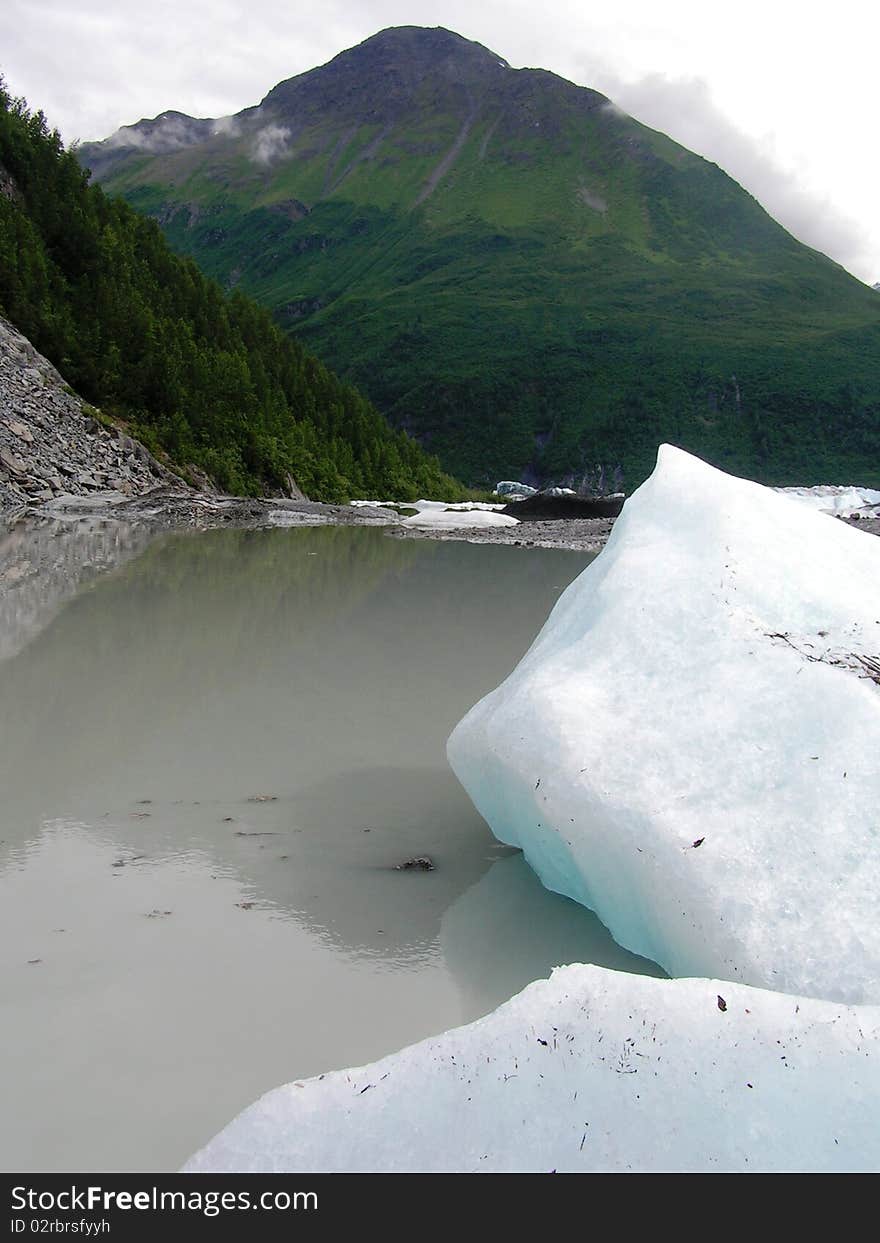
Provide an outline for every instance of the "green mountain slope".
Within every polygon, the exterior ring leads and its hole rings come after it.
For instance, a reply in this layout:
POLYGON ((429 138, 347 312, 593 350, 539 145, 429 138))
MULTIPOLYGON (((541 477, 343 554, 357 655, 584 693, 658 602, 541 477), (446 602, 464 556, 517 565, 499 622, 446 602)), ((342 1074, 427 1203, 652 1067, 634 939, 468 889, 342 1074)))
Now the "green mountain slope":
POLYGON ((178 466, 198 465, 229 490, 251 493, 288 487, 290 475, 314 499, 334 500, 377 495, 460 495, 462 491, 414 441, 392 427, 364 398, 278 329, 267 312, 239 291, 228 297, 191 262, 174 255, 156 224, 89 184, 77 160, 49 129, 42 114, 32 115, 22 101, 13 101, 0 83, 0 309, 57 367, 82 396, 127 421, 154 450, 164 449, 178 466))
POLYGON ((829 259, 797 242, 722 170, 621 113, 601 95, 540 70, 513 70, 497 55, 448 31, 407 27, 385 31, 319 68, 277 85, 258 106, 218 122, 165 113, 80 150, 80 158, 104 184, 159 220, 171 244, 228 287, 244 289, 273 311, 280 323, 366 392, 395 423, 411 431, 467 482, 491 482, 500 477, 555 478, 596 468, 621 468, 629 487, 650 470, 657 442, 667 438, 724 466, 774 482, 833 478, 880 481, 880 299, 829 259))

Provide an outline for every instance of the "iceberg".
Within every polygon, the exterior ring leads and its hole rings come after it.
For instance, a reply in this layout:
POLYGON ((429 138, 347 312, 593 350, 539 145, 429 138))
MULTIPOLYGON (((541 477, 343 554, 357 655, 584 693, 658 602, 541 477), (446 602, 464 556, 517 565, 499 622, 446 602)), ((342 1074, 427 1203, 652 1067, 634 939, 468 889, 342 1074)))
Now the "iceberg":
POLYGON ((520 848, 545 885, 594 910, 621 946, 661 964, 671 975, 717 978, 847 1003, 880 1002, 880 923, 875 916, 880 880, 880 540, 759 485, 731 477, 672 446, 661 446, 654 474, 626 503, 603 552, 562 595, 533 646, 507 680, 472 709, 448 739, 451 766, 498 838, 520 848))
POLYGON ((518 525, 519 521, 515 517, 484 508, 436 508, 432 506, 403 519, 402 525, 406 527, 429 528, 442 530, 447 529, 497 527, 518 525))
POLYGON ((494 490, 497 495, 505 497, 509 499, 518 499, 527 497, 535 494, 537 489, 527 484, 518 481, 506 480, 497 482, 494 490))
POLYGON ((773 489, 778 492, 824 513, 842 517, 847 517, 855 514, 869 516, 880 509, 880 491, 854 486, 821 485, 812 487, 792 487, 773 489))
POLYGON ((496 523, 491 517, 484 521, 480 515, 496 513, 504 509, 504 504, 480 502, 449 502, 424 499, 415 502, 356 500, 349 501, 349 507, 362 508, 366 507, 390 510, 415 510, 408 525, 429 526, 450 526, 511 525, 507 519, 496 523), (474 520, 469 522, 449 516, 455 514, 470 514, 474 520))
POLYGON ((875 1123, 880 1100, 880 1008, 850 1007, 709 980, 659 980, 575 964, 531 985, 486 1018, 408 1048, 368 1066, 295 1082, 268 1093, 234 1120, 187 1163, 183 1172, 373 1172, 874 1171, 880 1163, 880 1130, 875 1123))
POLYGON ((499 503, 475 502, 448 502, 423 500, 414 503, 414 508, 420 511, 427 510, 444 510, 452 512, 459 511, 463 512, 480 511, 490 512, 503 510, 505 506, 499 503))

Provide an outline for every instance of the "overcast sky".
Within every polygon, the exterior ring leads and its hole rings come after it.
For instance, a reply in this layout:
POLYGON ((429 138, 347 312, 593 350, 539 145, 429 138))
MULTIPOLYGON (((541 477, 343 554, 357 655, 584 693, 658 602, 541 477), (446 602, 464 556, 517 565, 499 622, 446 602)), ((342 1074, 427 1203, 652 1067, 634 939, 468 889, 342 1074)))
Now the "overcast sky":
POLYGON ((877 143, 880 6, 861 0, 815 3, 811 0, 742 0, 722 5, 706 0, 578 0, 229 0, 1 0, 5 16, 0 68, 12 90, 43 110, 67 140, 103 138, 120 126, 171 108, 199 116, 223 116, 255 103, 277 82, 319 64, 388 25, 442 25, 487 45, 517 67, 539 66, 605 92, 626 111, 724 167, 796 236, 830 255, 864 281, 880 281, 880 156, 877 143))

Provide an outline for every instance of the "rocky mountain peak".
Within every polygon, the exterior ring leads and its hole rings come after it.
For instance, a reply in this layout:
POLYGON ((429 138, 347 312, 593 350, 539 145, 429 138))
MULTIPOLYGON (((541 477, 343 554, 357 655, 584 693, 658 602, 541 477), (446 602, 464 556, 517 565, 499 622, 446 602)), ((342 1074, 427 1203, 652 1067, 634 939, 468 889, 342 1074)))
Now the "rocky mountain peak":
POLYGON ((496 53, 447 29, 406 26, 386 29, 336 56, 325 65, 278 84, 262 101, 261 109, 286 114, 304 108, 341 110, 347 106, 358 113, 366 106, 390 114, 430 92, 458 87, 484 89, 510 70, 508 63, 496 53))
POLYGON ((384 29, 355 46, 340 53, 327 64, 334 65, 350 62, 364 64, 372 59, 408 67, 418 65, 424 68, 435 68, 446 63, 462 65, 509 68, 508 63, 494 51, 451 30, 441 27, 399 26, 384 29))

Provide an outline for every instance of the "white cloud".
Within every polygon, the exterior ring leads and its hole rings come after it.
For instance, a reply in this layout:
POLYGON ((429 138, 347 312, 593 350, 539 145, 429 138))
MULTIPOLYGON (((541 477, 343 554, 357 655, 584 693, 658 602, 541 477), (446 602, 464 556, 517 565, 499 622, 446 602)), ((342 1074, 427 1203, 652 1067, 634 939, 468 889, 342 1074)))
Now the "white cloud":
POLYGON ((237 137, 241 130, 241 126, 238 120, 233 116, 226 116, 214 119, 213 124, 212 133, 215 135, 231 138, 237 137))
POLYGON ((157 118, 157 123, 148 130, 138 129, 128 126, 121 127, 106 141, 110 147, 127 148, 135 148, 152 153, 163 153, 178 150, 200 140, 204 135, 204 127, 194 124, 190 118, 175 116, 157 118))
POLYGON ((283 156, 287 148, 290 132, 288 127, 271 124, 264 127, 257 132, 251 152, 251 157, 255 163, 267 166, 283 156))
POLYGON ((610 97, 613 103, 651 128, 660 130, 682 145, 717 164, 761 202, 762 206, 800 241, 831 256, 853 272, 862 268, 867 276, 872 270, 872 240, 868 228, 831 198, 806 186, 794 171, 781 166, 769 140, 755 141, 729 120, 716 105, 707 81, 699 78, 672 79, 658 73, 628 83, 617 78, 609 68, 592 66, 595 85, 610 97))

